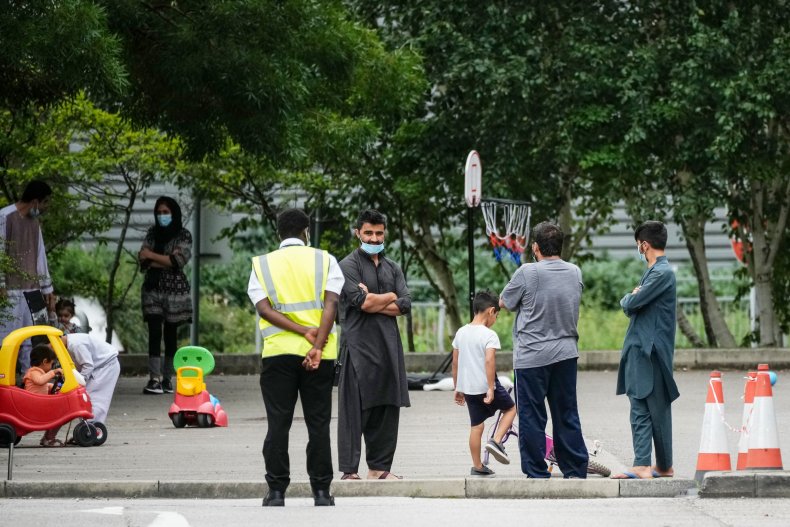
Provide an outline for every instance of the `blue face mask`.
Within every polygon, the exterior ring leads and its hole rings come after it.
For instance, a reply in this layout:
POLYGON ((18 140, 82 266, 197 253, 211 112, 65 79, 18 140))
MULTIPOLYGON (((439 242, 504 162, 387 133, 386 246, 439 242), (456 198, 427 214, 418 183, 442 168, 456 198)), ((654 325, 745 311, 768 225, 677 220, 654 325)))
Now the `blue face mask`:
POLYGON ((362 250, 368 254, 373 255, 381 253, 384 249, 384 243, 378 244, 369 244, 362 241, 361 246, 362 250))
POLYGON ((643 262, 647 262, 647 260, 645 254, 641 252, 639 246, 637 248, 639 260, 643 262))
POLYGON ((30 217, 33 218, 37 218, 41 216, 41 210, 38 208, 31 208, 29 212, 30 217))
POLYGON ((157 215, 157 219, 160 226, 163 227, 168 227, 172 222, 172 215, 170 214, 160 214, 162 215, 157 215))

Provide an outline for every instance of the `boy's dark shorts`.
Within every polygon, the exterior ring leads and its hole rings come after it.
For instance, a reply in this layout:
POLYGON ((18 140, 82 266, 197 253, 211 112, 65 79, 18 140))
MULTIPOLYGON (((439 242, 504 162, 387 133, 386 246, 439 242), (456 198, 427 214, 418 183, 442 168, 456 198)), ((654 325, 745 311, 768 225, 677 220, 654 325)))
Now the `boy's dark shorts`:
POLYGON ((482 423, 488 418, 494 415, 499 410, 505 411, 515 406, 515 404, 509 393, 503 387, 497 378, 495 383, 494 396, 494 400, 488 405, 484 403, 485 394, 468 395, 464 395, 470 418, 471 426, 476 426, 482 423))

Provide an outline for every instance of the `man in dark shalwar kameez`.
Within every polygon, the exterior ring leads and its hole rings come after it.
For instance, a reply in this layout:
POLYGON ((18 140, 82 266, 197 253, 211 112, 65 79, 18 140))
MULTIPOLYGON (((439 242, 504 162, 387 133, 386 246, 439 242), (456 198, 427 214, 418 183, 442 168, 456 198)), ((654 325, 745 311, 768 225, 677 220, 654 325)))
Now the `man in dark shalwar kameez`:
POLYGON ((403 272, 397 264, 383 255, 386 226, 386 217, 376 210, 365 210, 358 216, 354 232, 362 245, 339 263, 346 279, 340 299, 341 345, 340 361, 338 441, 339 467, 343 474, 342 479, 361 479, 358 473, 361 454, 361 437, 365 438, 368 479, 400 479, 390 472, 397 443, 400 408, 410 406, 402 343, 396 317, 408 313, 411 308, 411 300, 403 272))

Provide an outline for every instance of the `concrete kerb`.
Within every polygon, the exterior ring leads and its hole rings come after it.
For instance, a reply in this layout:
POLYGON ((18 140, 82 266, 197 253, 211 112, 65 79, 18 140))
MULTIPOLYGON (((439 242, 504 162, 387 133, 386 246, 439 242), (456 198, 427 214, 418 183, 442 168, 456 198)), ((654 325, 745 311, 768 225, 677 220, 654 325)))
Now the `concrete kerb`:
POLYGON ((768 498, 790 498, 790 471, 743 471, 741 472, 714 472, 706 474, 700 487, 699 496, 705 498, 728 498, 745 497, 768 498))
MULTIPOLYGON (((486 499, 578 499, 632 497, 674 497, 683 495, 697 486, 693 480, 669 479, 646 481, 613 480, 609 479, 568 480, 553 478, 546 480, 532 480, 524 478, 469 478, 462 479, 439 479, 387 481, 334 481, 331 492, 337 497, 388 497, 486 499)), ((202 481, 84 481, 62 482, 40 481, 4 481, 2 498, 156 498, 179 499, 261 499, 267 491, 267 483, 260 481, 202 481)), ((766 497, 786 497, 787 480, 778 481, 775 474, 764 483, 766 497)), ((292 482, 286 496, 303 498, 312 496, 309 482, 292 482)))

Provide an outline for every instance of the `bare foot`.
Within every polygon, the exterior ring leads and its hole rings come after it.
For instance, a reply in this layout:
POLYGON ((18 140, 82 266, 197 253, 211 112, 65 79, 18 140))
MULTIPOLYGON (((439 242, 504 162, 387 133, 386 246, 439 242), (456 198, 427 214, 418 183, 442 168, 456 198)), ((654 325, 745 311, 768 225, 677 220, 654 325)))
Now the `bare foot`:
POLYGON ((611 479, 653 479, 652 468, 649 466, 636 466, 622 473, 616 475, 612 475, 611 479))

